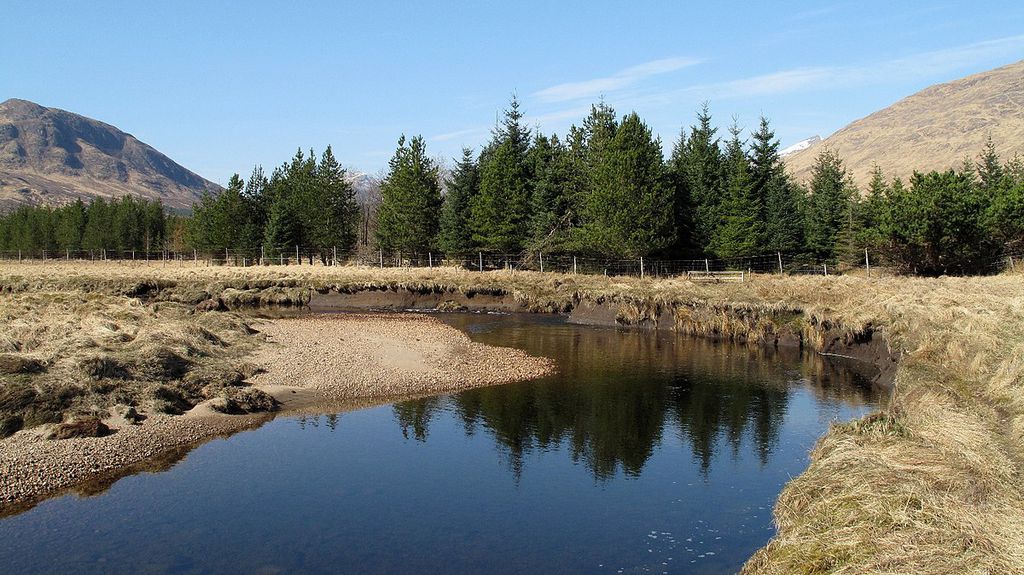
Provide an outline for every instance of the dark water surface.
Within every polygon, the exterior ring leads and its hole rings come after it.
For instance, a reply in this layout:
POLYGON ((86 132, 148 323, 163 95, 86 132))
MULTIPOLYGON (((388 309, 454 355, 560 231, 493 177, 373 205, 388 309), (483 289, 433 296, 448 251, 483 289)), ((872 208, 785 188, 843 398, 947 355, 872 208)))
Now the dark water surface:
POLYGON ((808 451, 833 420, 847 420, 877 408, 878 397, 849 368, 817 358, 681 338, 672 335, 571 326, 553 318, 453 314, 444 319, 470 332, 476 341, 512 346, 557 359, 560 374, 541 380, 482 389, 334 415, 279 418, 258 429, 204 444, 167 472, 129 476, 94 498, 67 496, 47 501, 20 515, 0 520, 0 573, 731 573, 772 536, 771 508, 783 484, 806 468, 808 451))

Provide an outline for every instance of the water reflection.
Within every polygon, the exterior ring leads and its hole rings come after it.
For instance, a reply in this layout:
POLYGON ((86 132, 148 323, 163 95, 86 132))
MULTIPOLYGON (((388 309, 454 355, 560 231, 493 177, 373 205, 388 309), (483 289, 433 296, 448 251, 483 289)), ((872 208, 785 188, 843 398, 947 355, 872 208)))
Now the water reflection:
POLYGON ((546 318, 463 316, 446 319, 470 329, 478 341, 515 346, 555 358, 561 371, 551 378, 384 406, 314 406, 306 415, 290 414, 249 432, 206 443, 163 473, 127 477, 98 498, 61 497, 0 522, 0 564, 10 573, 550 573, 732 573, 774 534, 770 509, 783 485, 807 466, 807 452, 832 419, 858 417, 874 405, 874 396, 847 367, 811 357, 641 333, 569 326, 546 318))
POLYGON ((661 333, 644 333, 553 324, 537 330, 536 320, 511 317, 462 316, 445 318, 473 334, 474 340, 517 347, 557 360, 560 373, 538 381, 466 391, 450 397, 420 399, 395 404, 393 410, 404 437, 426 442, 432 421, 443 411, 455 412, 468 436, 484 428, 505 455, 513 473, 520 476, 527 454, 565 448, 575 462, 583 462, 597 480, 607 480, 621 471, 626 477, 638 477, 667 432, 677 434, 706 477, 717 451, 728 448, 737 459, 745 441, 763 466, 767 465, 779 441, 780 430, 795 390, 809 390, 819 402, 862 406, 872 403, 875 395, 864 378, 846 367, 819 357, 790 351, 723 345, 661 333))

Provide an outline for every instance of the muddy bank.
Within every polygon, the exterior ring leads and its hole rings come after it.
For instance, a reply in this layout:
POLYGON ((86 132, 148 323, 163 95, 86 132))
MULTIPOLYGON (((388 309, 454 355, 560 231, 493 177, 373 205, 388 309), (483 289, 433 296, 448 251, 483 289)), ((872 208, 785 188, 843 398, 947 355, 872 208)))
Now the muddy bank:
POLYGON ((391 290, 369 290, 342 292, 332 290, 323 293, 312 290, 307 307, 313 311, 360 310, 389 310, 393 311, 412 310, 467 311, 482 312, 511 312, 528 311, 526 307, 518 302, 510 294, 472 293, 465 293, 457 291, 417 291, 405 289, 391 290))
POLYGON ((818 353, 847 363, 881 389, 892 389, 899 358, 882 332, 870 325, 851 328, 832 321, 809 317, 800 309, 714 304, 699 302, 665 304, 643 299, 617 300, 576 296, 560 310, 534 309, 510 294, 496 290, 486 293, 463 293, 458 290, 384 289, 311 291, 307 304, 312 311, 394 310, 418 310, 496 312, 567 312, 569 323, 606 327, 624 327, 659 330, 708 339, 781 348, 791 348, 818 353))
POLYGON ((658 330, 715 340, 782 348, 801 349, 848 362, 875 385, 890 390, 894 382, 899 356, 891 348, 884 336, 870 325, 852 329, 830 321, 807 317, 800 311, 789 309, 755 309, 751 307, 698 304, 678 304, 669 306, 633 301, 618 302, 608 301, 596 302, 586 300, 578 302, 569 315, 569 321, 576 324, 610 327, 635 327, 658 330))

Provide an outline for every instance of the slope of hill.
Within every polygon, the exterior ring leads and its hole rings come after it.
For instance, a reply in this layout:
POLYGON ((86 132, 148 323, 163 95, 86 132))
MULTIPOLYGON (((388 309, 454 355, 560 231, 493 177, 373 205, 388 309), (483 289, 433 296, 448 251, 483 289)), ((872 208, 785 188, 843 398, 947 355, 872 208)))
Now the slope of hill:
POLYGON ((61 204, 77 198, 110 197, 130 194, 162 201, 167 207, 189 209, 205 190, 219 190, 219 186, 184 168, 150 146, 110 125, 63 110, 44 107, 24 100, 10 99, 0 104, 0 209, 19 204, 61 204))
POLYGON ((856 182, 863 187, 869 180, 873 165, 877 163, 888 177, 899 176, 905 179, 916 170, 942 170, 959 167, 966 157, 976 158, 990 135, 999 154, 1007 159, 1017 154, 1024 156, 1024 60, 1016 63, 947 83, 931 86, 888 107, 852 123, 818 143, 784 158, 787 166, 798 181, 807 181, 816 156, 825 147, 837 152, 844 161, 856 182))

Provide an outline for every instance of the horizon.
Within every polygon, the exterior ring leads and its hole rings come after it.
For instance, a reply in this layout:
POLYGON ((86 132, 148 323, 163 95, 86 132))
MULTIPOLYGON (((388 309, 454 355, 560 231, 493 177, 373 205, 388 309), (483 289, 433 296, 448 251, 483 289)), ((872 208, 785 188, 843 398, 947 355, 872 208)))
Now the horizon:
POLYGON ((51 22, 52 33, 41 46, 30 27, 8 31, 3 41, 8 53, 22 54, 0 79, 0 99, 17 98, 87 116, 123 129, 202 177, 223 185, 234 172, 245 177, 255 164, 270 169, 289 159, 297 148, 322 150, 329 145, 345 167, 376 176, 388 163, 400 135, 424 135, 429 155, 452 162, 464 145, 480 151, 497 117, 516 93, 530 127, 561 136, 601 98, 621 115, 635 110, 661 139, 666 154, 706 100, 720 129, 734 121, 749 131, 762 115, 770 120, 782 148, 816 135, 825 138, 844 126, 926 87, 1014 63, 1024 58, 1024 35, 1019 34, 1024 8, 1006 2, 983 2, 970 21, 957 20, 955 4, 891 7, 878 2, 869 8, 840 1, 823 6, 809 2, 789 11, 747 6, 738 17, 722 6, 638 8, 647 13, 630 21, 608 17, 611 5, 582 11, 567 7, 516 6, 518 13, 494 15, 489 7, 437 4, 387 8, 314 4, 308 9, 282 12, 269 2, 238 9, 186 3, 187 10, 116 4, 98 9, 67 4, 16 4, 8 10, 12 21, 51 22), (112 38, 121 33, 124 49, 112 49, 109 42, 82 43, 81 30, 112 38), (722 35, 718 26, 695 26, 724 21, 730 32, 722 35))

